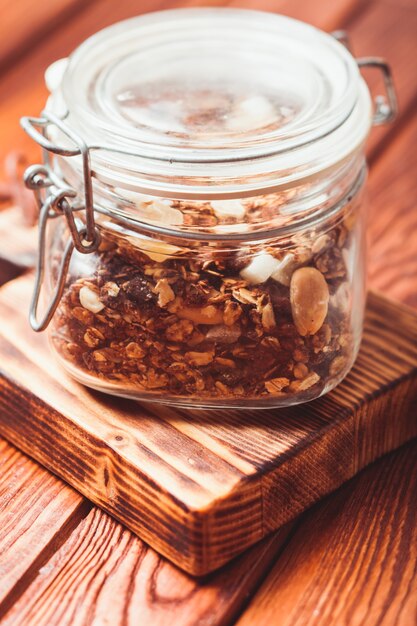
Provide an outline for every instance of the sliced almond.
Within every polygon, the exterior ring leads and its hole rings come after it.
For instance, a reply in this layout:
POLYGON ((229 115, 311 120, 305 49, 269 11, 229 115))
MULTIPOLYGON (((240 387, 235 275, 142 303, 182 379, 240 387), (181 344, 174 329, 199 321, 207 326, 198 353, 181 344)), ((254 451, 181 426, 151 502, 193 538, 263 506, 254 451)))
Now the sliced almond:
POLYGON ((175 298, 175 294, 168 282, 166 278, 161 278, 156 284, 154 290, 158 295, 158 304, 161 308, 165 307, 168 303, 173 301, 175 298))
POLYGON ((232 294, 234 298, 243 304, 250 304, 257 305, 259 300, 259 296, 255 297, 249 290, 242 287, 243 288, 238 288, 232 289, 232 294))
POLYGON ((272 331, 276 326, 274 311, 271 303, 269 301, 262 309, 261 317, 262 325, 267 331, 272 331))
POLYGON ((185 251, 183 249, 168 243, 156 240, 146 239, 138 241, 136 238, 132 238, 132 243, 140 248, 141 251, 153 261, 161 263, 169 259, 174 258, 185 251))

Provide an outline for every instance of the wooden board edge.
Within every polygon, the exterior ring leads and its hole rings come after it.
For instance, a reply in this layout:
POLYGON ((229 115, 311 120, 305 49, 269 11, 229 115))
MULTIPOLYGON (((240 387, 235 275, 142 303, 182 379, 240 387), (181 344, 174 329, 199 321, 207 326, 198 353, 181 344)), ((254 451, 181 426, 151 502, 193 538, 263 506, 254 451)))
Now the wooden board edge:
POLYGON ((349 443, 349 447, 345 448, 333 437, 335 430, 330 427, 321 432, 309 448, 298 454, 292 454, 283 464, 262 476, 263 519, 265 520, 264 533, 268 534, 292 520, 303 511, 337 489, 363 469, 384 455, 400 447, 417 436, 417 367, 408 374, 403 376, 370 398, 365 400, 353 410, 345 412, 343 423, 345 434, 344 441, 349 443), (286 494, 294 497, 297 485, 307 485, 298 509, 294 516, 294 508, 289 514, 285 498, 286 494), (375 445, 365 453, 360 449, 358 456, 354 453, 358 440, 364 440, 367 436, 375 445), (322 447, 331 450, 333 461, 324 471, 322 447), (387 411, 391 411, 393 428, 388 431, 380 419, 387 411), (283 484, 288 486, 288 492, 282 490, 283 484), (277 485, 281 485, 281 492, 277 494, 277 485))
POLYGON ((164 493, 137 469, 131 466, 113 449, 91 436, 88 444, 102 451, 102 459, 97 459, 97 472, 86 481, 86 475, 90 471, 86 463, 82 461, 82 456, 88 454, 88 449, 77 449, 82 466, 76 475, 73 471, 74 467, 61 455, 72 448, 74 452, 81 437, 76 426, 70 419, 56 411, 31 392, 14 382, 0 370, 0 434, 18 448, 40 463, 50 471, 65 481, 87 498, 123 524, 161 554, 189 573, 195 575, 201 575, 208 572, 202 561, 205 553, 204 520, 207 511, 195 511, 188 509, 168 493, 164 493), (52 449, 46 433, 39 432, 36 441, 28 439, 26 426, 33 412, 46 413, 50 420, 56 420, 66 431, 66 437, 52 449), (156 518, 148 519, 143 506, 132 507, 132 494, 144 498, 150 498, 157 514, 163 516, 165 507, 171 506, 171 516, 164 530, 163 523, 160 532, 155 532, 158 521, 156 518), (122 472, 126 472, 126 481, 116 490, 116 485, 108 486, 109 476, 108 467, 114 463, 122 472), (108 495, 113 489, 113 497, 104 498, 102 494, 104 485, 108 495), (172 511, 177 517, 177 524, 173 524, 172 511), (141 513, 134 515, 135 509, 141 513))

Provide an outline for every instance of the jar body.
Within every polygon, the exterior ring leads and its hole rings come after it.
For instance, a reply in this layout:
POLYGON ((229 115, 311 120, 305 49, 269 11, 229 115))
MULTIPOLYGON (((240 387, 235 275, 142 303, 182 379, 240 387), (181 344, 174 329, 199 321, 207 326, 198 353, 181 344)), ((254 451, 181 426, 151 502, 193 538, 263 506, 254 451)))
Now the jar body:
MULTIPOLYGON (((53 349, 69 372, 82 383, 102 391, 143 401, 147 400, 183 406, 256 408, 286 406, 311 400, 329 391, 347 374, 355 359, 360 343, 364 305, 364 165, 360 175, 334 207, 327 205, 318 218, 301 225, 298 217, 282 232, 263 238, 210 241, 175 238, 141 232, 140 228, 122 228, 111 220, 97 220, 102 233, 99 252, 85 256, 74 251, 64 292, 49 332, 53 349)), ((49 250, 49 286, 53 288, 60 259, 68 234, 63 222, 55 219, 49 250)), ((233 211, 241 211, 250 201, 233 199, 198 208, 198 216, 209 220, 221 214, 233 224, 233 211)), ((273 199, 276 195, 250 199, 251 209, 279 213, 273 199)), ((188 206, 188 215, 192 214, 192 204, 154 199, 147 204, 151 211, 160 200, 169 212, 188 206)), ((331 188, 335 181, 329 181, 326 198, 332 197, 331 188)))

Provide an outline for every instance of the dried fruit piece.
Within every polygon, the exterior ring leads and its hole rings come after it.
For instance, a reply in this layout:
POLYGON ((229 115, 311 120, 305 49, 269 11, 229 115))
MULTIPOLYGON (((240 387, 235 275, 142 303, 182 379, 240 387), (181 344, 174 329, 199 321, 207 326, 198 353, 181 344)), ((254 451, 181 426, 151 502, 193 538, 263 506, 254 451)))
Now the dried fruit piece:
POLYGON ((100 300, 98 294, 87 286, 83 286, 80 290, 79 295, 80 302, 83 307, 91 312, 95 314, 103 310, 105 306, 100 300))
POLYGON ((240 275, 243 279, 252 284, 257 284, 265 282, 278 268, 280 263, 276 258, 271 255, 266 253, 263 253, 256 256, 240 273, 240 275))
POLYGON ((153 292, 151 283, 142 276, 134 276, 125 286, 126 293, 129 299, 137 304, 142 304, 151 303, 155 301, 155 295, 153 292))
POLYGON ((313 335, 318 332, 323 324, 328 312, 329 292, 327 284, 323 276, 317 269, 310 267, 304 267, 296 270, 292 277, 290 287, 290 299, 293 319, 296 327, 301 336, 313 335))
POLYGON ((271 278, 276 281, 283 285, 288 286, 290 285, 291 277, 294 271, 299 267, 301 263, 295 259, 294 255, 290 253, 287 253, 282 260, 278 262, 278 266, 271 275, 271 278))

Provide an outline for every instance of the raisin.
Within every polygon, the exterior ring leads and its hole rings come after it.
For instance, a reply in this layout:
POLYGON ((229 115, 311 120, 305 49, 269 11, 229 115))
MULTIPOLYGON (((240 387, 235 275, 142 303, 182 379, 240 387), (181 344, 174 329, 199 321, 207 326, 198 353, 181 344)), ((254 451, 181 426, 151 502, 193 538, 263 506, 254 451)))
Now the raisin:
POLYGON ((143 276, 135 276, 128 284, 125 288, 128 299, 135 303, 142 304, 150 304, 156 302, 156 295, 152 292, 151 285, 143 276))

